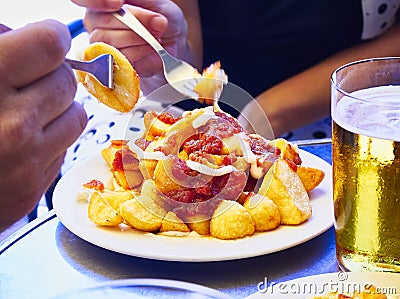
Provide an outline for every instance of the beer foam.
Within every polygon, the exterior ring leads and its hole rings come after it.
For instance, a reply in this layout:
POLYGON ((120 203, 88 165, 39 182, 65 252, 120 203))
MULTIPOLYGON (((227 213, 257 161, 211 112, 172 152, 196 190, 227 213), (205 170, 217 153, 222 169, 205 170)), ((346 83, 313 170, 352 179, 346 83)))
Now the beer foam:
POLYGON ((339 125, 345 129, 352 132, 378 138, 400 141, 400 86, 382 86, 365 89, 350 93, 350 96, 342 98, 337 105, 332 116, 333 120, 339 125))

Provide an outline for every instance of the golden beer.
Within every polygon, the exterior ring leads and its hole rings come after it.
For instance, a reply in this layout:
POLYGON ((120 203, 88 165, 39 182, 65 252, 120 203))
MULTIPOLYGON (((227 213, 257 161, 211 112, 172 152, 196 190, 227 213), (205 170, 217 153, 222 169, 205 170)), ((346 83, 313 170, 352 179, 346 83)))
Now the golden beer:
POLYGON ((333 188, 334 202, 337 258, 343 270, 360 271, 381 271, 400 272, 400 122, 400 105, 397 111, 389 104, 393 101, 400 101, 400 87, 385 87, 370 88, 356 95, 372 103, 358 103, 357 100, 344 98, 333 108, 332 141, 333 188), (388 104, 382 108, 382 102, 388 104))

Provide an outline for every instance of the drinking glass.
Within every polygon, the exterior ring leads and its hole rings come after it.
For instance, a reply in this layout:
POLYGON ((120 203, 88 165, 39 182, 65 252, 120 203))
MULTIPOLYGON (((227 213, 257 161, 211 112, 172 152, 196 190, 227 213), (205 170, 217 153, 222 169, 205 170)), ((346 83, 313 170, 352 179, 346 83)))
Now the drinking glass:
POLYGON ((368 59, 350 63, 339 68, 333 72, 331 80, 332 146, 333 188, 336 241, 336 252, 339 265, 343 270, 354 271, 377 271, 400 272, 400 56, 368 59))

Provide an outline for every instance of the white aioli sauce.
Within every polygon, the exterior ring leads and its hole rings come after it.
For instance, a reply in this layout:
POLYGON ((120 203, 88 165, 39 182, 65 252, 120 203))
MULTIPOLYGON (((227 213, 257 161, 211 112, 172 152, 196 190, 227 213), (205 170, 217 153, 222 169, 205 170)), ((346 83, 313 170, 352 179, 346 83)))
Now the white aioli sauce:
MULTIPOLYGON (((263 173, 263 168, 257 165, 259 161, 261 164, 265 157, 257 157, 251 150, 249 142, 250 142, 249 138, 243 133, 239 133, 238 135, 240 143, 240 147, 243 155, 246 162, 250 164, 250 173, 253 178, 258 179, 262 177, 263 173)), ((191 160, 187 160, 186 163, 189 168, 203 174, 214 176, 221 176, 238 170, 232 165, 227 165, 217 168, 213 168, 208 166, 191 160)), ((162 160, 166 159, 165 154, 160 151, 150 152, 144 151, 134 143, 129 144, 129 146, 132 151, 137 155, 138 159, 158 160, 162 160)), ((203 113, 201 113, 192 121, 192 126, 196 129, 206 124, 210 119, 217 118, 213 110, 213 106, 210 106, 202 109, 203 113)), ((198 112, 197 109, 195 111, 183 113, 183 118, 189 114, 198 112)))

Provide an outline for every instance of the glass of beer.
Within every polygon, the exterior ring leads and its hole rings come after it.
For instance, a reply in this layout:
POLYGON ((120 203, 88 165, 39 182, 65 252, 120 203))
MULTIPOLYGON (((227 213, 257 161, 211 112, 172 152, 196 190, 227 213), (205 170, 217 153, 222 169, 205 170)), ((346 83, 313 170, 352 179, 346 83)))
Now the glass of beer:
POLYGON ((400 272, 400 56, 368 59, 350 63, 339 68, 332 74, 331 82, 332 144, 333 187, 336 240, 336 252, 339 265, 344 271, 377 271, 400 272))

